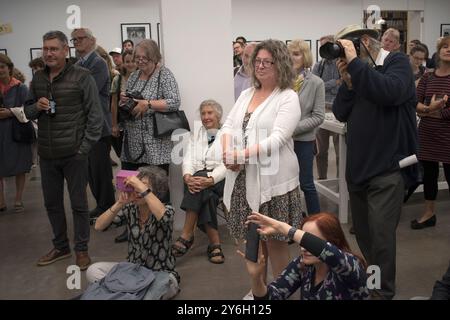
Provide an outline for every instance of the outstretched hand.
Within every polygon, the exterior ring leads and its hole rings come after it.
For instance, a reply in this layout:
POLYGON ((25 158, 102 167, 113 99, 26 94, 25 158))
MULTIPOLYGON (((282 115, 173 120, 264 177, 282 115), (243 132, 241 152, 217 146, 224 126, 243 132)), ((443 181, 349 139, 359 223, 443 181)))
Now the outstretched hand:
POLYGON ((251 278, 256 279, 257 279, 264 276, 266 267, 266 260, 264 255, 263 252, 261 243, 260 242, 258 253, 259 251, 258 258, 258 259, 256 263, 249 260, 245 258, 245 254, 241 251, 239 250, 235 251, 245 260, 246 264, 247 270, 251 278))
POLYGON ((282 233, 282 222, 279 221, 271 218, 262 214, 255 212, 252 213, 252 214, 247 217, 246 226, 250 223, 254 223, 258 225, 259 225, 258 232, 261 235, 268 236, 276 234, 282 233))

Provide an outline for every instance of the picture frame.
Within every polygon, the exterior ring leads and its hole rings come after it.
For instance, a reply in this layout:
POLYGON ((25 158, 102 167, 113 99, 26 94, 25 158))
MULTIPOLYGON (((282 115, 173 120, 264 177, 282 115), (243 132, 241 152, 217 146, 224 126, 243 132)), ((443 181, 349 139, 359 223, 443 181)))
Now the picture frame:
POLYGON ((7 55, 7 49, 0 49, 0 53, 3 54, 7 55))
POLYGON ((30 61, 35 59, 38 58, 42 57, 42 48, 30 48, 30 61))
POLYGON ((121 26, 121 37, 122 43, 126 40, 132 40, 135 46, 140 42, 145 39, 152 39, 151 32, 151 24, 149 23, 122 23, 121 26))
POLYGON ((161 31, 161 29, 160 25, 161 25, 158 21, 157 26, 157 39, 158 47, 161 47, 161 33, 160 35, 161 31))
POLYGON ((320 45, 320 41, 318 38, 316 41, 316 62, 318 62, 320 57, 319 53, 320 45))
POLYGON ((448 24, 441 24, 440 31, 440 35, 441 37, 450 36, 450 23, 448 24))
POLYGON ((69 57, 76 58, 76 52, 75 47, 69 47, 69 57))

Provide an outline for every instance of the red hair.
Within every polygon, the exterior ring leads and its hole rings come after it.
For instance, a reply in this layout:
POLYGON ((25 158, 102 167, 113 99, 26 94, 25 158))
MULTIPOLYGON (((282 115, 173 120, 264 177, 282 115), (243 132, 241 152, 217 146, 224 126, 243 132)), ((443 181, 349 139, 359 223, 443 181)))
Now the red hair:
POLYGON ((336 215, 328 213, 316 213, 318 214, 311 215, 305 218, 301 223, 300 228, 303 229, 303 226, 308 222, 315 222, 318 228, 324 237, 326 241, 331 243, 341 250, 341 251, 349 253, 357 257, 365 269, 367 267, 366 262, 363 257, 358 254, 356 254, 351 250, 344 233, 340 223, 336 215))

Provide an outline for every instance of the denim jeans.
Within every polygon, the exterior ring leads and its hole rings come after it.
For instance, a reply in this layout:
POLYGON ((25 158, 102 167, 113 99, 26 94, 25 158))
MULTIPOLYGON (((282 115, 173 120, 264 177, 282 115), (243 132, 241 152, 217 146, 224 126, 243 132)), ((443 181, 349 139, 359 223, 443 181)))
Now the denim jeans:
POLYGON ((296 154, 299 163, 300 171, 299 177, 300 183, 300 187, 303 192, 305 196, 305 200, 307 209, 309 215, 314 214, 320 212, 320 206, 317 192, 315 187, 313 173, 313 163, 314 155, 313 151, 314 147, 314 141, 294 141, 294 150, 296 154))

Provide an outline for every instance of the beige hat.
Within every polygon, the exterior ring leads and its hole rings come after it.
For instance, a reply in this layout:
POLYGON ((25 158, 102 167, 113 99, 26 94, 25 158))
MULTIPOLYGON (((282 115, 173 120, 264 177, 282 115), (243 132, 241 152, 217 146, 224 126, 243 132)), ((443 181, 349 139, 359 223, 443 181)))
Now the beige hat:
POLYGON ((377 30, 364 28, 359 25, 355 24, 346 27, 340 31, 334 36, 335 40, 350 38, 355 37, 359 37, 366 34, 371 37, 377 39, 378 39, 379 35, 378 31, 377 30))
POLYGON ((118 54, 120 55, 122 52, 121 48, 115 48, 109 52, 109 55, 118 54))

